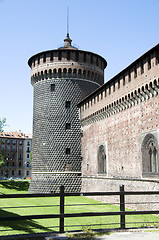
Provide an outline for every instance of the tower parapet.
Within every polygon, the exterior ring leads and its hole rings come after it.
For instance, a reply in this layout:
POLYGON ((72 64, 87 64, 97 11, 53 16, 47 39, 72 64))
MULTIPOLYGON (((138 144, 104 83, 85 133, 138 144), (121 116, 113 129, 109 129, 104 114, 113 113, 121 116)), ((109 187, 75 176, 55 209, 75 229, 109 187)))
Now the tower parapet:
POLYGON ((32 85, 37 82, 40 81, 46 77, 49 78, 65 78, 69 77, 74 78, 83 79, 94 82, 99 86, 104 83, 104 69, 106 68, 107 64, 106 60, 100 56, 94 53, 77 49, 70 45, 71 43, 70 38, 66 38, 64 47, 55 50, 51 50, 39 53, 33 56, 29 59, 28 63, 31 68, 31 81, 32 85))

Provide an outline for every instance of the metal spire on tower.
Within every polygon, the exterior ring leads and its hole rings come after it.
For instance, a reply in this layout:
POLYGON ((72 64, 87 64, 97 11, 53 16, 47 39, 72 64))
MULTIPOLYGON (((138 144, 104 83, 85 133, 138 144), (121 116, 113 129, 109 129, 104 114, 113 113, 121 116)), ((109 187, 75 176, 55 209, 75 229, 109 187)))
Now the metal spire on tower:
POLYGON ((67 36, 69 39, 69 6, 67 6, 67 36))
POLYGON ((67 5, 67 36, 65 40, 64 38, 65 45, 64 43, 64 47, 66 47, 66 48, 71 46, 71 43, 72 41, 69 36, 69 8, 67 5))

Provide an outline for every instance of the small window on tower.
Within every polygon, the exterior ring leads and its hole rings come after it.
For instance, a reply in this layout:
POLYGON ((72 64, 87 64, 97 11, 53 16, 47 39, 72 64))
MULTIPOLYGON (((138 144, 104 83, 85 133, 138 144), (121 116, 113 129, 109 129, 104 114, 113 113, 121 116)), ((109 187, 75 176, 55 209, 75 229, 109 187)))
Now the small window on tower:
POLYGON ((43 58, 43 62, 46 62, 46 54, 44 54, 43 58))
POLYGON ((71 123, 66 123, 66 129, 71 129, 71 123))
POLYGON ((53 52, 51 52, 50 61, 53 61, 53 52))
POLYGON ((66 148, 66 154, 69 155, 70 155, 70 148, 66 148))
POLYGON ((84 53, 83 60, 85 63, 86 61, 86 53, 84 53))
POLYGON ((51 84, 51 92, 54 92, 55 90, 55 84, 51 84))
POLYGON ((66 101, 66 108, 70 108, 71 104, 71 102, 70 101, 66 101))
POLYGON ((58 60, 61 60, 62 58, 61 51, 59 51, 58 54, 58 60))
POLYGON ((75 60, 78 61, 79 61, 79 53, 77 51, 75 55, 75 60))
POLYGON ((68 49, 67 54, 67 60, 70 60, 70 51, 68 49))

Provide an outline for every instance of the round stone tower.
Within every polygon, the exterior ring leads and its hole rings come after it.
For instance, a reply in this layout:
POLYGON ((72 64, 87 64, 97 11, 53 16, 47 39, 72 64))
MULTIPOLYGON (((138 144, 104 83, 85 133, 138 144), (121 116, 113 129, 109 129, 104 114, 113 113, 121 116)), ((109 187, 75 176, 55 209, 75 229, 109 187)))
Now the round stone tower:
POLYGON ((104 70, 107 65, 106 60, 100 56, 91 52, 79 50, 71 45, 72 40, 69 37, 67 33, 67 37, 64 41, 64 46, 55 50, 44 51, 33 56, 29 59, 28 63, 31 68, 31 83, 34 88, 33 119, 33 132, 32 161, 32 174, 30 186, 30 193, 40 193, 59 192, 59 185, 65 185, 65 192, 79 192, 81 187, 81 163, 82 159, 81 154, 81 135, 79 115, 77 105, 77 103, 97 88, 104 83, 104 70))

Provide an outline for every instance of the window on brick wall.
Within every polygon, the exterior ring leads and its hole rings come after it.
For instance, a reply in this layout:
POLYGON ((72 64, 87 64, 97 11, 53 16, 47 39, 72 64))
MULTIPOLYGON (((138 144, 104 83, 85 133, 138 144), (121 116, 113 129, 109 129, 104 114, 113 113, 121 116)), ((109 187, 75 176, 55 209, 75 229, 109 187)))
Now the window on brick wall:
POLYGON ((120 87, 120 78, 118 81, 118 90, 120 87))
POLYGON ((66 155, 70 155, 71 150, 69 149, 71 148, 66 148, 66 155))
POLYGON ((66 101, 65 107, 68 108, 70 108, 71 105, 71 101, 66 101))
POLYGON ((66 129, 71 129, 71 123, 66 123, 66 129))
POLYGON ((141 67, 141 74, 145 73, 144 72, 144 65, 142 60, 140 67, 141 67))
POLYGON ((156 52, 156 66, 159 62, 159 48, 156 52))
POLYGON ((137 76, 137 67, 135 65, 134 70, 134 78, 138 77, 137 76))
POLYGON ((148 69, 151 69, 151 58, 149 56, 148 61, 148 69))
POLYGON ((51 92, 54 92, 55 90, 55 84, 51 84, 50 87, 51 92))
POLYGON ((123 87, 125 84, 125 74, 123 77, 123 87))
POLYGON ((128 75, 128 80, 130 83, 131 79, 131 72, 129 72, 128 75))
POLYGON ((97 152, 98 160, 98 173, 106 173, 106 155, 105 146, 104 145, 100 145, 98 149, 98 154, 97 152))
POLYGON ((149 173, 152 177, 153 174, 159 174, 159 166, 158 149, 158 144, 157 140, 153 134, 147 134, 144 139, 142 145, 142 159, 143 173, 147 174, 149 177, 149 173))
POLYGON ((111 94, 111 85, 109 88, 109 94, 111 94))
POLYGON ((113 92, 115 92, 115 82, 113 85, 113 92))

